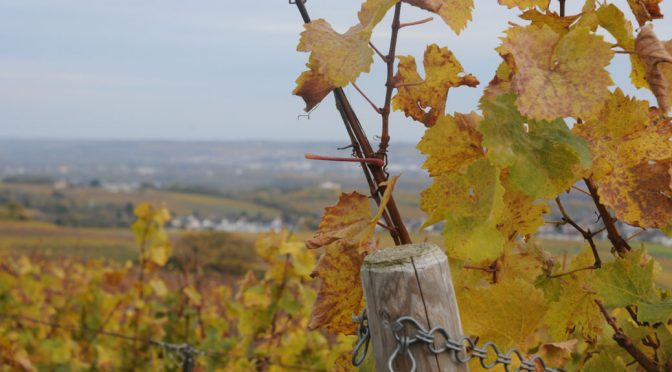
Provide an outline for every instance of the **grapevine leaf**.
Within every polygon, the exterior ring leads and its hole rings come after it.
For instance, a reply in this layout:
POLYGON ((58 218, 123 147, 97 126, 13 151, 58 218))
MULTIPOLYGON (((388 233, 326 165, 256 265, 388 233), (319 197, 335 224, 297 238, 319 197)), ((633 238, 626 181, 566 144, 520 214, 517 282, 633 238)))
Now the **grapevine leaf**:
POLYGON ((308 327, 314 329, 324 327, 333 332, 348 334, 355 334, 356 327, 352 320, 353 314, 359 314, 363 308, 363 293, 361 285, 360 268, 366 254, 360 251, 356 245, 351 245, 344 241, 337 241, 324 248, 325 252, 320 258, 311 276, 320 278, 322 282, 313 309, 308 327))
POLYGON ((652 24, 648 24, 642 27, 635 41, 634 48, 637 55, 641 60, 645 68, 645 77, 652 92, 656 98, 658 105, 664 114, 669 111, 672 100, 672 95, 670 91, 670 80, 672 77, 672 42, 668 42, 666 46, 659 40, 654 32, 652 24))
POLYGON ((166 222, 170 220, 170 212, 164 207, 157 208, 146 202, 142 202, 135 208, 134 213, 137 217, 136 221, 132 224, 131 229, 135 235, 136 241, 141 250, 145 264, 163 266, 166 264, 172 252, 172 245, 166 232, 163 227, 166 222))
POLYGON ((625 16, 618 7, 613 4, 607 4, 600 6, 596 12, 600 26, 607 30, 616 40, 617 44, 625 50, 634 51, 635 42, 635 38, 633 34, 633 28, 630 22, 625 17, 625 16))
POLYGON ((630 7, 638 22, 640 27, 645 25, 649 21, 656 19, 664 18, 660 11, 659 4, 662 0, 628 0, 628 4, 630 7))
POLYGON ((620 356, 614 357, 608 353, 602 352, 593 354, 586 364, 583 367, 582 371, 589 372, 619 371, 627 371, 628 369, 624 361, 620 356))
POLYGON ((368 72, 373 59, 373 51, 368 45, 370 34, 366 29, 359 24, 350 28, 344 35, 334 31, 329 23, 321 18, 305 24, 305 30, 302 34, 297 50, 311 53, 309 65, 315 68, 316 72, 323 75, 334 86, 341 87, 355 81, 361 72, 368 72))
POLYGON ((613 83, 605 68, 610 62, 613 56, 610 46, 602 37, 590 33, 589 29, 582 27, 574 28, 565 35, 560 35, 546 25, 540 26, 531 25, 526 27, 514 26, 507 31, 507 37, 498 51, 504 56, 510 53, 515 63, 515 70, 511 80, 512 90, 520 96, 516 103, 522 114, 534 119, 552 120, 561 117, 588 117, 598 112, 609 93, 608 86, 613 83))
POLYGON ((629 252, 624 258, 615 260, 606 264, 599 270, 595 273, 592 285, 604 302, 605 306, 610 307, 623 307, 639 303, 654 303, 658 302, 658 294, 655 289, 654 284, 654 261, 646 258, 644 249, 642 248, 637 250, 629 252))
POLYGON ((423 168, 428 169, 430 176, 437 176, 443 173, 463 168, 484 155, 481 145, 482 136, 476 129, 477 123, 482 119, 475 113, 465 114, 456 113, 455 116, 441 116, 434 126, 427 129, 424 136, 418 144, 416 148, 428 157, 423 164, 423 168))
POLYGON ((317 232, 314 237, 306 241, 306 246, 313 249, 324 247, 324 252, 310 276, 322 280, 313 308, 309 328, 314 329, 324 327, 334 332, 349 334, 354 334, 356 328, 352 321, 352 315, 361 312, 363 305, 363 296, 360 277, 360 268, 365 256, 375 248, 372 239, 374 229, 390 198, 398 177, 392 177, 384 184, 386 188, 376 215, 372 216, 369 199, 358 193, 342 194, 335 206, 327 207, 317 232))
POLYGON ((504 198, 505 207, 500 224, 500 231, 507 239, 512 240, 516 235, 527 236, 533 234, 545 223, 543 215, 549 213, 550 209, 546 203, 537 203, 531 198, 523 193, 507 189, 504 198))
POLYGON ((668 300, 652 303, 640 302, 638 305, 637 317, 639 321, 643 322, 656 323, 666 323, 672 314, 672 302, 668 300))
POLYGON ((662 227, 672 221, 672 205, 669 168, 672 157, 672 124, 667 120, 652 119, 649 114, 648 103, 627 97, 618 88, 610 97, 597 119, 574 126, 573 131, 588 141, 593 159, 593 172, 591 178, 596 181, 601 202, 614 209, 618 218, 632 225, 643 227, 662 227))
POLYGON ((397 84, 401 84, 392 102, 394 110, 402 110, 406 116, 422 123, 429 127, 435 124, 438 118, 444 115, 447 95, 449 88, 463 86, 476 87, 480 82, 472 75, 463 75, 463 68, 452 52, 446 48, 440 48, 435 44, 430 44, 425 50, 423 63, 426 76, 424 80, 418 75, 415 59, 411 56, 398 56, 399 62, 398 70, 395 80, 397 84))
POLYGON ((321 74, 312 70, 308 70, 303 72, 296 80, 297 85, 292 94, 302 97, 306 104, 305 111, 308 112, 316 106, 336 87, 332 84, 321 74))
POLYGON ((510 9, 516 7, 522 10, 528 9, 532 8, 537 7, 543 10, 547 9, 550 1, 548 0, 498 0, 499 4, 506 6, 510 9))
POLYGON ((442 17, 442 18, 457 35, 465 28, 467 24, 472 18, 472 12, 474 5, 472 0, 402 0, 409 4, 434 13, 442 17))
POLYGON ((581 15, 577 15, 561 17, 557 13, 549 11, 542 13, 535 9, 529 9, 519 16, 523 19, 531 21, 531 24, 540 27, 546 25, 552 29, 555 32, 559 34, 564 34, 568 32, 570 27, 581 15))
POLYGON ((464 173, 458 172, 445 173, 435 178, 431 186, 421 193, 421 207, 429 216, 424 226, 430 225, 445 219, 444 232, 447 251, 450 257, 478 261, 497 258, 501 253, 506 240, 496 228, 504 209, 503 197, 504 190, 499 180, 499 170, 482 159, 471 164, 464 173))
POLYGON ((324 247, 336 241, 343 240, 347 246, 362 246, 363 251, 368 250, 369 240, 373 232, 374 225, 369 221, 372 219, 369 198, 356 192, 348 194, 342 193, 336 206, 327 207, 319 226, 318 230, 313 237, 305 241, 307 248, 314 249, 324 247))
POLYGON ((588 285, 579 283, 576 281, 572 281, 564 286, 558 301, 551 304, 548 314, 545 320, 551 334, 556 339, 564 339, 575 334, 580 335, 584 338, 589 339, 594 339, 601 332, 603 320, 595 304, 595 296, 588 285))
MULTIPOLYGON (((591 285, 593 276, 593 271, 584 270, 559 278, 549 279, 561 283, 561 292, 558 301, 551 303, 545 322, 549 327, 549 332, 554 339, 566 339, 575 335, 588 340, 594 340, 601 332, 604 321, 594 301, 597 297, 591 285)), ((572 261, 567 271, 575 270, 587 267, 593 264, 593 255, 590 247, 585 247, 572 261)))
POLYGON ((302 97, 306 103, 305 111, 310 111, 335 88, 344 86, 355 81, 362 72, 368 72, 373 61, 373 52, 368 44, 374 27, 380 22, 387 11, 400 0, 367 0, 362 6, 358 14, 359 23, 352 27, 343 34, 336 32, 327 21, 320 19, 305 24, 297 50, 311 53, 307 66, 309 70, 302 73, 296 80, 297 87, 291 93, 302 97))
POLYGON ((540 325, 548 307, 544 299, 543 292, 529 283, 519 279, 504 280, 494 285, 457 292, 462 295, 459 299, 460 307, 470 310, 462 313, 463 324, 466 334, 477 335, 482 339, 492 341, 499 347, 504 349, 515 347, 525 350, 534 343, 532 336, 540 325))
POLYGON ((576 349, 578 342, 576 339, 566 341, 542 344, 539 348, 538 355, 543 358, 545 363, 552 366, 557 367, 565 365, 571 357, 572 352, 576 349))
POLYGON ((527 121, 514 106, 516 99, 513 94, 504 94, 493 101, 487 100, 480 102, 485 116, 478 128, 483 135, 483 143, 487 150, 487 159, 493 164, 500 167, 508 167, 507 183, 513 190, 524 193, 534 199, 543 197, 552 198, 575 183, 590 165, 590 156, 585 141, 571 133, 562 119, 557 119, 551 122, 545 121, 527 121))
MULTIPOLYGON (((619 8, 612 4, 608 4, 600 7, 595 13, 598 19, 600 26, 607 30, 616 40, 617 44, 626 51, 635 51, 635 38, 633 34, 633 26, 626 18, 619 8)), ((636 54, 629 54, 631 65, 631 82, 638 88, 650 88, 645 77, 645 67, 641 58, 636 54)))

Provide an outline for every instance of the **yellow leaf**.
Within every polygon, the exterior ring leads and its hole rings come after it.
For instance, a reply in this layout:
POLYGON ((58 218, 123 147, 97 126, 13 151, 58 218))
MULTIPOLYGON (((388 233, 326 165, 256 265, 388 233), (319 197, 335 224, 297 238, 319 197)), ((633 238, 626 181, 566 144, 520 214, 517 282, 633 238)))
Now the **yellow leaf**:
POLYGON ((458 34, 465 28, 467 24, 472 18, 471 14, 474 6, 473 0, 402 0, 409 4, 437 14, 445 21, 456 34, 458 34))
POLYGON ((527 350, 531 346, 536 344, 533 335, 540 325, 547 310, 547 305, 542 291, 536 288, 530 283, 517 279, 511 279, 486 287, 478 288, 464 291, 458 298, 458 302, 461 309, 469 309, 461 312, 464 330, 467 334, 477 336, 482 340, 495 342, 499 348, 505 350, 511 347, 527 350))
POLYGON ((358 250, 357 245, 349 245, 344 241, 337 241, 325 247, 325 252, 319 260, 311 276, 316 277, 322 280, 310 319, 309 328, 314 329, 324 327, 333 332, 348 334, 355 334, 356 327, 352 320, 352 316, 360 313, 363 308, 363 294, 361 285, 360 268, 366 255, 358 250))
POLYGON ((471 164, 464 173, 457 172, 445 173, 435 178, 431 186, 421 193, 421 207, 428 215, 428 219, 423 226, 432 225, 444 219, 444 233, 447 251, 450 257, 460 259, 467 259, 478 261, 497 258, 501 253, 506 241, 497 228, 502 215, 504 206, 503 199, 504 189, 499 180, 499 170, 488 164, 484 158, 471 164))
POLYGON ((200 293, 192 286, 188 286, 183 289, 183 292, 187 297, 194 305, 199 306, 201 305, 202 297, 200 293))
POLYGON ((558 368, 563 366, 570 360, 572 352, 577 348, 578 340, 574 339, 560 342, 542 344, 539 348, 537 355, 543 358, 544 362, 548 365, 558 368))
POLYGON ((672 221, 672 205, 669 168, 672 163, 672 123, 668 120, 660 120, 656 117, 650 118, 647 102, 629 98, 617 89, 610 97, 597 119, 574 126, 573 131, 588 141, 593 159, 593 173, 591 177, 597 184, 601 202, 614 209, 619 219, 632 225, 643 227, 663 227, 672 221))
POLYGON ((540 26, 531 25, 526 27, 514 26, 506 32, 507 36, 499 50, 503 56, 510 54, 515 62, 515 70, 511 79, 512 90, 519 95, 516 104, 522 114, 532 119, 542 119, 551 120, 561 117, 588 117, 597 113, 609 94, 608 86, 613 83, 605 68, 610 62, 613 56, 610 46, 602 37, 591 33, 588 28, 575 28, 563 35, 556 33, 547 25, 540 26))
POLYGON ((164 297, 168 292, 168 290, 164 282, 159 278, 155 277, 149 283, 153 291, 153 293, 160 297, 164 297))
POLYGON ((322 279, 322 282, 313 309, 309 326, 312 329, 324 327, 334 332, 353 334, 355 330, 351 315, 360 313, 363 305, 363 296, 360 277, 360 268, 364 258, 375 247, 371 239, 377 222, 391 196, 397 177, 392 177, 380 186, 386 186, 377 215, 372 217, 369 198, 355 192, 341 195, 337 204, 326 209, 318 230, 314 237, 306 241, 307 248, 324 248, 324 252, 310 276, 322 279))
POLYGON ((434 126, 427 129, 424 136, 418 144, 416 148, 428 157, 423 164, 423 168, 427 169, 430 175, 434 177, 446 172, 461 169, 482 156, 484 152, 481 145, 482 136, 476 129, 477 123, 481 120, 480 116, 473 112, 467 115, 455 113, 455 116, 441 116, 434 126))
POLYGON ((149 248, 149 260, 159 266, 164 266, 167 262, 172 252, 172 244, 168 241, 161 241, 151 245, 149 248))
POLYGON ((368 45, 370 34, 360 25, 353 26, 344 34, 340 34, 333 30, 330 24, 322 19, 317 19, 305 25, 305 30, 302 34, 297 50, 305 52, 311 52, 310 65, 315 65, 315 72, 323 75, 329 83, 339 87, 344 86, 355 80, 361 72, 368 72, 370 65, 373 61, 373 51, 368 45))
POLYGON ((548 7, 550 0, 498 0, 499 4, 506 6, 510 9, 516 7, 522 10, 537 7, 545 11, 548 7))
POLYGON ((342 193, 336 206, 327 207, 316 234, 310 239, 306 241, 306 246, 311 249, 323 247, 337 241, 342 240, 348 245, 357 247, 361 246, 363 250, 368 250, 368 244, 373 232, 375 225, 371 223, 371 209, 369 200, 367 197, 356 192, 348 194, 342 193))
POLYGON ((368 45, 373 29, 382 19, 386 13, 398 0, 366 0, 358 14, 359 22, 343 34, 336 32, 326 20, 318 19, 304 25, 305 30, 302 34, 297 50, 311 53, 307 66, 309 70, 302 73, 296 81, 297 85, 292 93, 303 98, 306 103, 305 111, 309 111, 314 107, 335 88, 344 86, 355 81, 362 72, 368 72, 373 61, 373 51, 368 45))
POLYGON ((507 189, 504 195, 504 201, 505 205, 499 228, 500 232, 509 240, 513 240, 516 235, 525 236, 533 234, 545 223, 543 215, 549 213, 550 209, 546 203, 537 203, 531 198, 523 193, 507 189))
POLYGON ((423 63, 425 72, 425 79, 423 80, 418 73, 415 59, 410 56, 398 56, 399 62, 398 70, 395 80, 396 84, 401 84, 392 102, 394 110, 402 110, 405 115, 430 127, 435 124, 436 120, 444 115, 447 95, 450 87, 468 86, 474 87, 480 83, 472 74, 463 75, 463 68, 451 51, 446 48, 440 48, 435 44, 430 44, 425 50, 423 63))
POLYGON ((376 214, 369 222, 375 226, 382 216, 385 210, 385 206, 387 205, 389 201, 392 196, 393 191, 399 176, 392 176, 386 181, 382 182, 379 186, 384 186, 385 190, 382 197, 380 202, 380 206, 376 214))
POLYGON ((564 34, 568 32, 571 25, 580 17, 579 15, 560 17, 557 13, 549 11, 542 13, 535 9, 531 9, 524 12, 520 17, 523 19, 531 21, 531 24, 541 27, 543 25, 547 25, 554 31, 559 34, 564 34))

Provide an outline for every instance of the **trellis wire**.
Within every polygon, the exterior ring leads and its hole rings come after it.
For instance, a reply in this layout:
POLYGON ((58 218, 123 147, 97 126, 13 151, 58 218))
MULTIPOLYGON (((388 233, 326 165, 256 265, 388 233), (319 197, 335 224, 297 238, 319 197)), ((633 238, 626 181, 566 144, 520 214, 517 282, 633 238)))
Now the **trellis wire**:
MULTIPOLYGON (((515 364, 520 364, 514 371, 527 371, 532 372, 537 371, 540 366, 544 372, 559 372, 560 370, 547 367, 543 359, 537 355, 527 360, 519 349, 513 348, 504 353, 492 342, 485 342, 482 347, 478 347, 477 342, 467 336, 463 336, 456 339, 452 339, 445 328, 439 326, 428 330, 414 318, 409 316, 404 316, 399 318, 393 323, 391 328, 396 341, 396 347, 388 361, 388 368, 390 372, 394 372, 393 362, 398 358, 405 357, 411 361, 411 372, 416 372, 416 360, 410 349, 411 345, 418 343, 425 344, 430 352, 436 355, 446 352, 451 353, 453 360, 463 364, 469 363, 472 359, 477 358, 484 369, 491 369, 501 364, 506 372, 510 371, 510 367, 515 364), (411 336, 407 336, 402 333, 408 327, 416 331, 411 336)), ((358 366, 362 364, 368 351, 370 335, 366 310, 361 315, 353 317, 354 322, 359 323, 358 332, 358 340, 352 355, 352 364, 358 366)))
POLYGON ((195 360, 196 356, 219 354, 210 352, 202 351, 187 343, 182 343, 178 344, 150 339, 144 339, 97 329, 92 329, 85 326, 76 327, 68 325, 36 319, 21 315, 15 314, 0 314, 0 319, 9 319, 21 322, 21 321, 53 327, 75 332, 82 331, 93 333, 99 335, 120 339, 127 341, 138 342, 161 348, 168 355, 179 364, 183 372, 192 372, 195 365, 195 360))

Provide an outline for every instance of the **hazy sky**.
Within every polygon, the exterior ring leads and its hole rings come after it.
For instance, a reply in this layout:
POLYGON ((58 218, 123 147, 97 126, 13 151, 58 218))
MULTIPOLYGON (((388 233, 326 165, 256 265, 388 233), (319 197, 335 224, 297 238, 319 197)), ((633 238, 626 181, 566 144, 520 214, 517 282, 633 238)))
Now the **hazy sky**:
MULTIPOLYGON (((297 119, 304 106, 301 98, 290 95, 296 77, 304 68, 308 55, 294 51, 303 25, 296 9, 285 0, 105 0, 0 0, 0 137, 25 138, 180 139, 202 139, 345 140, 346 136, 330 96, 313 112, 310 119, 297 119)), ((420 56, 429 41, 451 48, 468 72, 475 74, 485 86, 501 60, 494 50, 508 22, 524 23, 516 18, 516 12, 497 5, 495 0, 476 0, 474 20, 458 38, 437 16, 432 23, 401 30, 398 52, 420 56)), ((307 6, 313 18, 325 18, 340 32, 355 23, 360 0, 309 0, 307 6)), ((377 60, 370 74, 361 76, 361 85, 375 102, 383 102, 384 65, 377 60)), ((460 88, 450 91, 448 112, 473 110, 482 89, 460 88)), ((417 141, 423 130, 420 125, 395 113, 392 124, 392 140, 417 141)), ((348 93, 371 137, 378 132, 378 117, 350 87, 348 93)), ((617 55, 614 60, 614 80, 630 94, 635 94, 627 79, 629 63, 624 55, 617 55)), ((389 19, 378 25, 373 40, 381 49, 387 49, 389 19)), ((426 18, 430 14, 404 5, 401 20, 410 21, 426 18)), ((672 39, 672 22, 661 20, 654 23, 660 39, 672 39)), ((568 13, 575 13, 584 1, 568 0, 568 13)), ((663 3, 663 12, 672 18, 672 0, 663 3)), ((614 2, 627 10, 626 0, 614 2)), ((636 94, 647 99, 651 96, 642 91, 636 94)))

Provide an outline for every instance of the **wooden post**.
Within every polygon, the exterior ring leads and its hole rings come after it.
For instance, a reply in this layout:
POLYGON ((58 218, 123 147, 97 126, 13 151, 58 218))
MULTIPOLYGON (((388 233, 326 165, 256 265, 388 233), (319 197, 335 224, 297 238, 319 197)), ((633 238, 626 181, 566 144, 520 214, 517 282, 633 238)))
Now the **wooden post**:
MULTIPOLYGON (((446 329, 453 340, 463 335, 459 312, 446 255, 436 244, 422 243, 405 245, 379 250, 366 257, 361 269, 364 292, 367 304, 368 322, 375 355, 376 371, 388 371, 388 361, 397 344, 391 328, 395 320, 403 316, 412 316, 428 330, 439 325, 446 329)), ((450 351, 435 355, 430 352, 427 345, 421 342, 411 345, 410 350, 417 362, 417 371, 467 371, 469 366, 453 361, 450 351)), ((398 355, 393 366, 395 371, 409 371, 411 367, 409 358, 404 355, 398 355)))

